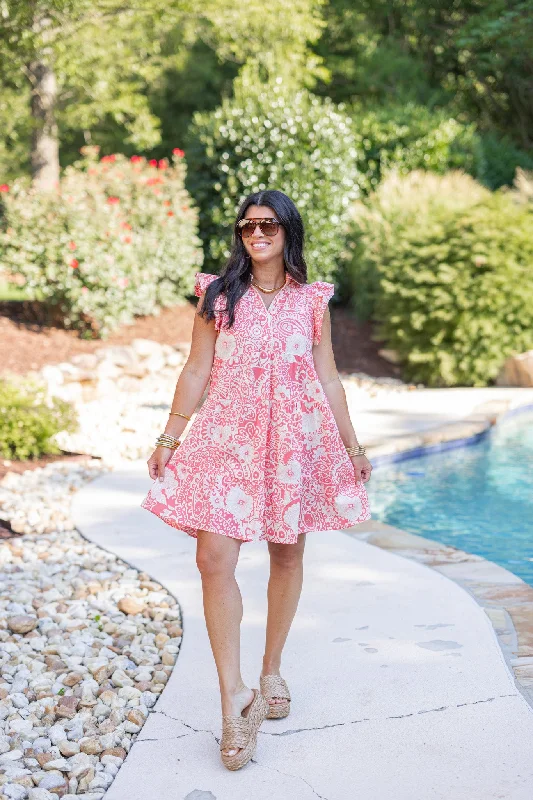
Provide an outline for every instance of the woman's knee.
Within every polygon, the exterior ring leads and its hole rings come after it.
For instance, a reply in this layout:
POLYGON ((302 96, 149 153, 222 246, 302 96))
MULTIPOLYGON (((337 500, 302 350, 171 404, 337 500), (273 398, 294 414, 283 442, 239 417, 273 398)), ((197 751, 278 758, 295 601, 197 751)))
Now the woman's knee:
POLYGON ((271 562, 276 567, 281 569, 292 570, 299 569, 302 565, 305 540, 303 536, 300 536, 296 544, 287 544, 269 543, 269 550, 271 562))
POLYGON ((213 577, 230 576, 234 574, 238 558, 239 548, 240 543, 235 540, 231 540, 227 537, 205 531, 198 531, 197 537, 196 564, 203 578, 213 577))

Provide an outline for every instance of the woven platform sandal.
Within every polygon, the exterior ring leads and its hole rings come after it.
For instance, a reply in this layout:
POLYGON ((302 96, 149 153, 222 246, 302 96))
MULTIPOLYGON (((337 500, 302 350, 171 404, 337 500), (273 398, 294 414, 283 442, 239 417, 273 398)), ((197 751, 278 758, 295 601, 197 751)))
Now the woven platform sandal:
POLYGON ((259 690, 253 688, 254 698, 250 704, 245 708, 240 716, 228 715, 222 715, 222 735, 220 743, 221 759, 224 766, 230 770, 237 770, 243 767, 253 757, 256 747, 258 730, 261 724, 265 719, 269 709, 268 703, 259 690), (236 754, 228 755, 222 752, 223 750, 240 748, 236 754))
POLYGON ((269 709, 267 715, 267 719, 277 719, 287 717, 290 711, 290 693, 286 682, 281 676, 275 675, 265 675, 260 677, 260 688, 262 694, 268 703, 269 709), (288 702, 280 703, 272 703, 268 702, 274 698, 286 700, 288 702))

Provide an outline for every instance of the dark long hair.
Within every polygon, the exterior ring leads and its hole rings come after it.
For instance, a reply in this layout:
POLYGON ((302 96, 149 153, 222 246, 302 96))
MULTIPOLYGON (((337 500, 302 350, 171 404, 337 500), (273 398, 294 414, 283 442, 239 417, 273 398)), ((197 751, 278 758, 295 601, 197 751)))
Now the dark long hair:
POLYGON ((208 321, 215 317, 215 301, 218 295, 223 294, 226 299, 224 310, 227 315, 226 328, 231 328, 235 320, 235 308, 238 301, 250 286, 252 270, 251 258, 244 246, 237 229, 237 223, 244 218, 247 210, 251 205, 266 206, 272 208, 285 230, 284 263, 286 272, 299 283, 307 283, 307 266, 303 257, 304 239, 304 229, 301 217, 293 201, 280 190, 266 190, 248 195, 242 203, 238 211, 233 230, 231 252, 221 275, 207 287, 202 308, 198 313, 208 321))

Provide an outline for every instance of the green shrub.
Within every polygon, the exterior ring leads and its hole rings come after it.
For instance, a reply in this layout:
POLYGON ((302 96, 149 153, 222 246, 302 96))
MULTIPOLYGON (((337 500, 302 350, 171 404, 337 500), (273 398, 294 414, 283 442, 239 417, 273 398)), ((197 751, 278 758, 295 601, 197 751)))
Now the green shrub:
POLYGON ((229 254, 232 229, 238 207, 247 195, 258 190, 277 189, 287 194, 296 204, 306 226, 306 255, 310 280, 330 280, 336 272, 336 262, 343 243, 343 228, 349 207, 358 194, 357 153, 356 142, 350 121, 341 107, 302 90, 294 95, 273 87, 242 98, 227 100, 213 112, 195 114, 189 133, 188 156, 189 169, 187 185, 200 208, 200 234, 204 242, 207 271, 216 271, 229 254))
POLYGON ((506 185, 512 185, 517 168, 528 170, 533 170, 533 155, 519 149, 509 138, 503 137, 499 138, 493 134, 482 134, 482 145, 485 163, 484 174, 484 183, 492 189, 496 189, 506 185))
POLYGON ((38 193, 22 179, 3 189, 0 195, 0 265, 5 271, 25 277, 27 293, 56 309, 65 326, 82 330, 84 334, 104 337, 120 324, 132 322, 135 316, 157 313, 160 308, 174 304, 192 292, 195 271, 202 265, 201 243, 197 236, 197 214, 184 187, 185 170, 182 151, 176 151, 171 165, 166 160, 149 162, 138 156, 128 159, 121 155, 107 156, 98 161, 95 148, 84 148, 84 161, 66 168, 57 192, 38 193))
POLYGON ((0 383, 0 457, 21 460, 39 457, 46 454, 59 454, 61 450, 53 439, 54 435, 61 431, 76 432, 78 425, 76 410, 61 398, 48 398, 45 387, 33 380, 26 379, 13 382, 2 379, 0 383))
POLYGON ((533 304, 533 206, 506 189, 492 193, 464 174, 456 173, 441 177, 428 173, 416 172, 406 177, 390 174, 365 204, 359 203, 354 210, 352 237, 352 260, 347 264, 354 294, 362 282, 375 318, 379 323, 378 335, 400 355, 406 378, 433 386, 486 385, 495 378, 506 356, 533 348, 532 308, 533 304))
POLYGON ((416 169, 422 169, 442 174, 451 169, 461 169, 479 179, 484 179, 485 165, 482 144, 473 124, 466 124, 456 121, 446 109, 432 110, 413 102, 402 105, 386 105, 382 108, 370 109, 357 106, 352 107, 351 116, 358 142, 358 166, 360 187, 365 194, 376 188, 386 172, 393 169, 402 174, 406 174, 416 169))

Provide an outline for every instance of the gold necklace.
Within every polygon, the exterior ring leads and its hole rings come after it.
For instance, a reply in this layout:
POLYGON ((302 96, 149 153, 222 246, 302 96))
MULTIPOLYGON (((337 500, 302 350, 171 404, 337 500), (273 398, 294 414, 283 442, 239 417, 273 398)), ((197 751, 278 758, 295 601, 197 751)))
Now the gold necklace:
POLYGON ((286 276, 284 284, 278 287, 274 287, 273 289, 267 289, 255 283, 255 279, 253 275, 252 276, 252 285, 253 285, 257 288, 266 293, 271 293, 283 287, 288 281, 288 276, 286 276))

